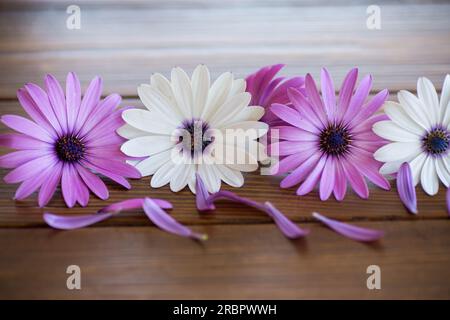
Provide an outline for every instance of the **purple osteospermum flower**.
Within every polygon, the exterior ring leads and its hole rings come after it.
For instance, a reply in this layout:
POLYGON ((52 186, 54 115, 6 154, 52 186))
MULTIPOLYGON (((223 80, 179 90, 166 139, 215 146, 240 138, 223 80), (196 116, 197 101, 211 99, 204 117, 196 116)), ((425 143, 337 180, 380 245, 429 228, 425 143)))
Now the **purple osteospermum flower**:
POLYGON ((288 105, 290 104, 289 98, 287 92, 288 88, 292 87, 304 92, 304 77, 298 77, 287 78, 283 77, 275 77, 276 75, 284 66, 283 64, 275 64, 277 65, 267 66, 250 75, 246 79, 246 91, 252 95, 250 105, 256 105, 264 107, 266 111, 264 115, 260 120, 268 124, 271 126, 284 124, 284 122, 274 115, 270 110, 270 106, 274 103, 278 103, 288 105))
POLYGON ((357 78, 358 70, 354 69, 349 72, 344 81, 338 98, 335 97, 335 89, 331 78, 327 70, 323 69, 321 75, 322 99, 319 94, 313 79, 309 73, 306 77, 305 86, 307 97, 296 89, 289 89, 288 94, 294 109, 281 104, 274 104, 270 110, 289 125, 276 127, 279 131, 281 142, 272 144, 271 149, 272 155, 285 156, 273 169, 273 173, 283 173, 292 171, 281 183, 281 188, 286 188, 302 183, 297 191, 297 195, 304 195, 313 190, 316 184, 320 183, 320 197, 322 201, 328 199, 332 192, 339 201, 345 197, 347 180, 355 192, 362 198, 367 198, 369 193, 364 176, 381 188, 390 189, 390 184, 378 171, 382 164, 373 158, 373 152, 386 142, 371 131, 372 124, 386 117, 382 115, 374 115, 388 97, 388 93, 386 89, 380 92, 368 102, 364 103, 370 91, 372 83, 372 76, 366 76, 353 94, 357 78))
POLYGON ((114 132, 124 124, 121 115, 122 110, 116 110, 121 101, 121 97, 114 93, 101 100, 102 80, 97 76, 92 81, 81 99, 80 83, 75 73, 69 73, 67 77, 65 95, 58 81, 51 75, 46 76, 45 81, 47 92, 31 82, 18 90, 17 96, 22 106, 32 120, 16 115, 3 115, 0 122, 19 133, 0 135, 0 145, 19 150, 0 157, 0 167, 15 168, 4 177, 5 183, 21 183, 15 194, 15 199, 24 199, 40 188, 38 200, 40 206, 45 206, 52 197, 61 180, 62 193, 67 206, 72 207, 77 202, 83 206, 87 205, 89 198, 89 189, 101 199, 107 199, 109 194, 104 182, 91 171, 97 172, 130 189, 130 185, 124 177, 139 178, 140 174, 136 169, 125 162, 127 158, 120 152, 120 146, 124 140, 114 132))

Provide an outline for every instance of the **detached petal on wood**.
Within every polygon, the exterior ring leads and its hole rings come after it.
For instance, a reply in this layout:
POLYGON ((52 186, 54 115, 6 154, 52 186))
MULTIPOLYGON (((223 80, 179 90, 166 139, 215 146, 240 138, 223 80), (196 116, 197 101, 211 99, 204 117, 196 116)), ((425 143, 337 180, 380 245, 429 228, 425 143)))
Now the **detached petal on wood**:
POLYGON ((314 212, 313 217, 320 221, 331 229, 344 236, 350 239, 363 242, 370 242, 378 240, 384 236, 384 232, 382 231, 359 227, 328 218, 318 213, 314 212))
POLYGON ((181 224, 174 219, 158 206, 156 202, 149 198, 145 198, 143 208, 146 214, 151 221, 157 226, 164 231, 184 237, 192 238, 198 240, 207 240, 208 236, 205 234, 194 233, 191 229, 181 224))

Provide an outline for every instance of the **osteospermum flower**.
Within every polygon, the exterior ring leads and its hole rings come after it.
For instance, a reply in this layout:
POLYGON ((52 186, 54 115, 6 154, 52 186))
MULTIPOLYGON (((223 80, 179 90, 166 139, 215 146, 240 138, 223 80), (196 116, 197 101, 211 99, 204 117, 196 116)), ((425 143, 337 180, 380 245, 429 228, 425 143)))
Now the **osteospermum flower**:
POLYGON ((277 73, 285 66, 282 64, 276 64, 271 66, 267 66, 260 69, 246 78, 247 86, 245 90, 251 94, 251 105, 258 105, 263 107, 267 110, 261 120, 271 126, 284 124, 282 120, 274 115, 270 110, 270 106, 274 103, 289 105, 290 101, 288 95, 287 90, 292 87, 297 89, 304 93, 304 78, 299 76, 290 78, 282 77, 276 77, 277 73))
POLYGON ((150 185, 155 188, 161 187, 169 183, 171 191, 178 192, 188 185, 191 191, 195 193, 196 173, 203 179, 209 192, 219 191, 222 181, 234 187, 242 187, 244 180, 241 171, 255 171, 258 167, 259 153, 261 149, 256 139, 267 132, 267 124, 257 121, 264 115, 264 109, 259 106, 248 106, 251 96, 245 90, 245 81, 241 79, 233 79, 233 75, 228 72, 221 75, 210 86, 210 75, 206 66, 200 65, 194 70, 191 80, 181 68, 172 69, 170 81, 160 74, 152 75, 150 85, 144 84, 138 87, 139 97, 148 110, 133 109, 124 111, 123 118, 127 124, 117 131, 120 135, 130 140, 123 144, 121 149, 125 154, 135 157, 145 157, 145 160, 132 162, 143 176, 153 175, 150 185), (237 134, 237 139, 226 139, 228 132, 237 134), (243 140, 243 144, 236 140, 243 140))
POLYGON ((408 162, 411 169, 414 186, 420 182, 424 191, 430 195, 435 195, 439 188, 439 180, 448 188, 450 184, 450 155, 449 151, 450 139, 450 75, 446 75, 440 99, 438 97, 436 90, 431 81, 426 78, 419 78, 417 85, 418 97, 407 91, 403 90, 398 93, 398 103, 389 101, 385 104, 384 109, 389 118, 388 120, 375 123, 373 129, 376 134, 392 142, 377 150, 374 155, 376 159, 385 163, 380 170, 383 174, 397 173, 404 162, 408 162))
POLYGON ((68 73, 65 94, 58 81, 51 75, 45 76, 46 91, 31 82, 18 90, 17 96, 23 108, 32 120, 16 115, 2 115, 1 122, 18 133, 0 135, 0 145, 19 150, 0 157, 0 166, 6 168, 15 168, 4 177, 6 183, 21 183, 15 194, 15 199, 24 199, 39 188, 39 206, 45 206, 52 197, 60 181, 63 196, 67 206, 72 207, 76 202, 85 207, 89 200, 89 189, 101 199, 107 199, 109 195, 106 185, 94 172, 101 174, 130 189, 130 185, 124 177, 139 178, 140 174, 136 169, 125 162, 127 158, 121 153, 119 148, 124 139, 115 134, 115 130, 123 124, 121 117, 122 110, 115 110, 122 100, 118 94, 111 94, 101 101, 102 82, 99 77, 93 78, 82 99, 81 96, 80 83, 75 73, 68 73))
POLYGON ((320 200, 326 200, 333 192, 337 200, 341 200, 345 197, 347 181, 356 193, 363 198, 367 198, 369 193, 364 176, 375 184, 385 189, 390 189, 389 183, 378 171, 381 164, 373 158, 373 152, 385 142, 371 131, 372 124, 386 117, 373 114, 381 107, 388 95, 388 91, 384 90, 380 92, 365 104, 372 85, 372 76, 366 76, 361 82, 353 94, 357 77, 358 70, 354 69, 349 72, 343 82, 338 98, 335 97, 335 90, 331 77, 326 69, 322 69, 321 78, 322 98, 318 92, 312 76, 308 74, 305 80, 305 88, 307 96, 295 89, 288 89, 288 95, 294 108, 279 104, 273 104, 271 111, 290 125, 278 127, 281 142, 272 144, 271 149, 272 155, 285 156, 280 162, 273 167, 273 173, 279 173, 292 172, 281 181, 281 187, 286 188, 302 183, 297 191, 297 195, 304 195, 313 190, 316 185, 320 184, 320 200))

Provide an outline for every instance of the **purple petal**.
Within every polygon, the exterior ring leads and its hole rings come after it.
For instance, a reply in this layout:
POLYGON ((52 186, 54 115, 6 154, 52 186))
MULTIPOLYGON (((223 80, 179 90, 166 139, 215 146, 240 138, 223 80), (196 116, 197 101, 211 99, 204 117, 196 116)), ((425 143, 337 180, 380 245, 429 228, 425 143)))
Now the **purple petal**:
POLYGON ((355 92, 350 101, 349 106, 344 116, 343 120, 345 123, 352 122, 352 120, 357 114, 361 109, 369 93, 372 86, 372 75, 367 75, 369 76, 364 77, 355 92))
POLYGON ((247 198, 241 197, 236 194, 232 192, 223 190, 215 193, 210 196, 207 200, 207 202, 212 204, 215 201, 219 199, 227 199, 235 202, 244 204, 262 211, 267 212, 266 207, 265 205, 259 203, 247 198))
POLYGON ((14 115, 5 115, 1 117, 1 120, 5 125, 14 130, 36 139, 49 143, 53 143, 53 139, 47 131, 43 129, 38 125, 34 122, 26 118, 20 116, 14 115))
POLYGON ((52 151, 53 145, 48 143, 31 137, 27 135, 21 134, 0 134, 0 146, 2 146, 14 149, 25 150, 29 149, 36 150, 41 150, 52 151))
POLYGON ((32 160, 25 163, 17 167, 11 171, 3 178, 6 183, 16 183, 24 181, 29 179, 34 178, 41 172, 43 168, 46 168, 52 166, 59 161, 54 154, 49 154, 32 160))
POLYGON ((318 213, 314 212, 313 217, 320 221, 333 230, 342 235, 346 237, 357 241, 366 242, 376 241, 377 240, 384 236, 384 231, 376 230, 365 228, 355 226, 328 218, 318 213))
MULTIPOLYGON (((125 210, 130 210, 139 209, 143 207, 145 198, 132 198, 134 199, 129 199, 111 204, 99 210, 99 213, 103 213, 107 212, 114 213, 118 213, 125 210)), ((152 198, 152 199, 160 208, 165 209, 171 209, 173 208, 172 204, 168 201, 165 200, 152 198)))
POLYGON ((270 216, 273 219, 280 230, 285 236, 292 239, 301 237, 305 236, 308 232, 307 230, 303 230, 298 227, 284 215, 278 210, 269 202, 264 203, 266 204, 261 204, 247 198, 241 197, 232 192, 226 191, 220 191, 213 194, 206 200, 211 204, 218 199, 227 199, 235 202, 244 204, 264 212, 270 216))
POLYGON ((296 193, 298 195, 305 195, 313 190, 316 185, 319 181, 326 162, 326 155, 322 155, 317 164, 314 168, 309 174, 304 181, 297 190, 296 193))
POLYGON ((52 173, 49 177, 49 178, 44 181, 40 189, 38 197, 38 201, 39 207, 43 207, 49 202, 53 195, 61 179, 62 173, 63 164, 62 162, 58 162, 55 166, 52 173))
POLYGON ((108 116, 120 105, 121 101, 121 96, 117 94, 111 94, 98 103, 84 123, 80 131, 80 136, 85 136, 89 132, 94 129, 96 125, 98 125, 108 116))
POLYGON ((98 213, 90 215, 65 216, 61 216, 46 212, 45 212, 43 216, 44 221, 50 226, 56 229, 67 230, 71 230, 85 227, 110 218, 114 214, 108 213, 98 213))
POLYGON ((185 237, 189 237, 198 240, 207 240, 207 235, 193 232, 191 229, 181 224, 174 219, 158 206, 154 201, 149 198, 145 198, 143 208, 145 212, 151 221, 160 228, 165 231, 178 235, 185 237))
POLYGON ((122 176, 118 174, 116 174, 110 171, 97 166, 87 161, 81 161, 80 163, 85 167, 86 167, 103 175, 123 186, 127 189, 131 189, 131 186, 127 180, 122 176))
POLYGON ((9 153, 2 156, 0 156, 0 167, 5 168, 14 168, 40 157, 47 155, 51 152, 50 151, 42 150, 36 149, 38 150, 22 150, 14 152, 9 153))
POLYGON ((352 188, 358 195, 359 196, 364 199, 368 199, 369 193, 368 187, 362 175, 359 171, 351 162, 343 160, 342 162, 341 162, 344 173, 348 180, 352 188))
POLYGON ((90 83, 83 96, 78 112, 77 118, 75 124, 75 131, 78 132, 84 124, 89 115, 94 107, 99 103, 101 95, 102 89, 102 80, 100 77, 96 76, 90 83))
POLYGON ((267 210, 266 212, 270 215, 284 235, 291 239, 295 239, 306 236, 310 230, 302 229, 295 224, 269 202, 265 202, 265 207, 266 205, 267 210))
POLYGON ((48 94, 48 99, 52 108, 61 127, 63 133, 67 133, 67 122, 66 103, 64 93, 62 88, 60 84, 54 76, 48 74, 45 78, 45 82, 48 94))
POLYGON ((109 192, 105 184, 100 178, 90 171, 86 169, 81 165, 79 164, 75 164, 78 173, 83 181, 90 190, 100 198, 100 199, 105 200, 109 197, 109 192))
POLYGON ((345 113, 347 109, 351 99, 354 89, 358 75, 358 69, 354 68, 347 74, 342 84, 340 91, 338 103, 340 111, 343 115, 345 113))
POLYGON ((23 108, 33 121, 37 123, 41 127, 47 131, 52 137, 56 137, 57 133, 48 121, 46 117, 42 113, 39 108, 31 97, 26 89, 22 88, 17 91, 17 96, 19 101, 23 108))
POLYGON ((65 163, 62 170, 61 187, 63 197, 67 206, 70 208, 74 206, 76 202, 77 198, 77 190, 74 186, 75 176, 77 174, 72 164, 70 163, 65 163))
POLYGON ((314 80, 310 74, 307 74, 305 78, 305 86, 306 94, 308 98, 311 102, 314 107, 322 112, 326 111, 325 110, 314 80))
POLYGON ((196 205, 198 210, 201 211, 206 211, 215 210, 215 207, 213 203, 207 201, 210 196, 203 181, 198 173, 196 173, 196 205))
POLYGON ((125 177, 134 178, 141 178, 140 172, 134 167, 126 163, 106 158, 93 156, 94 155, 86 156, 86 160, 92 164, 103 169, 125 177))
POLYGON ((315 133, 319 132, 319 129, 313 125, 310 121, 303 119, 298 111, 288 106, 276 103, 271 106, 270 110, 279 118, 284 121, 296 127, 310 132, 315 133))
POLYGON ((320 199, 323 201, 327 200, 330 196, 334 188, 335 184, 336 172, 336 168, 334 158, 331 156, 327 158, 324 168, 321 175, 320 182, 319 191, 320 199))
POLYGON ((389 92, 386 88, 378 93, 366 104, 352 121, 350 125, 350 127, 352 127, 364 121, 369 118, 379 110, 385 102, 386 100, 389 96, 389 92))
POLYGON ((397 189, 399 196, 401 200, 405 206, 411 213, 416 214, 418 213, 417 206, 417 199, 410 166, 406 161, 401 166, 398 172, 397 177, 397 189))
POLYGON ((325 108, 327 114, 329 118, 333 118, 336 108, 336 102, 334 85, 330 75, 327 69, 323 68, 321 72, 321 85, 323 101, 325 108))
POLYGON ((80 83, 78 78, 76 74, 72 72, 69 72, 66 79, 66 110, 67 114, 68 130, 71 131, 74 129, 81 102, 81 92, 80 83))
POLYGON ((310 157, 304 158, 302 154, 295 154, 295 156, 302 159, 304 161, 300 165, 287 176, 280 182, 280 188, 289 188, 299 183, 305 179, 317 165, 320 157, 320 153, 314 153, 312 154, 308 153, 304 153, 310 157))
POLYGON ((47 93, 40 87, 32 83, 29 83, 24 86, 27 91, 35 103, 51 125, 55 130, 58 134, 63 133, 62 128, 54 111, 50 103, 47 93))

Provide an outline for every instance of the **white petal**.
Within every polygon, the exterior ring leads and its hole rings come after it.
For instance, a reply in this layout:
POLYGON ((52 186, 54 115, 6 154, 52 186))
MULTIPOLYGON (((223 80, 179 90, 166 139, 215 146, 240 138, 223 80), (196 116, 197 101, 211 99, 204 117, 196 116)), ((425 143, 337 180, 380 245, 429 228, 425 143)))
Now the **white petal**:
POLYGON ((381 174, 385 175, 392 174, 398 172, 398 171, 400 167, 403 163, 405 161, 394 161, 390 162, 387 162, 382 165, 379 171, 381 174))
POLYGON ((151 113, 150 111, 138 109, 129 109, 122 112, 122 117, 125 122, 137 129, 147 132, 158 134, 164 134, 171 135, 175 128, 170 124, 166 122, 164 118, 155 113, 151 113))
POLYGON ((252 172, 257 170, 258 168, 258 164, 248 163, 240 164, 236 164, 227 164, 225 165, 231 169, 236 170, 242 172, 252 172))
POLYGON ((265 108, 258 106, 249 106, 245 108, 238 114, 232 119, 231 119, 223 124, 223 126, 225 126, 233 122, 252 121, 256 121, 260 120, 263 116, 265 112, 265 108))
POLYGON ((258 158, 253 154, 248 152, 248 150, 240 147, 239 145, 221 144, 216 144, 215 142, 214 149, 214 155, 213 153, 214 163, 223 164, 235 170, 247 172, 254 171, 258 168, 258 158))
POLYGON ((196 170, 198 169, 195 169, 192 173, 188 181, 188 186, 192 193, 195 194, 196 194, 196 170))
POLYGON ((154 188, 158 188, 163 186, 170 182, 172 176, 173 168, 175 167, 175 163, 172 161, 168 161, 157 170, 153 176, 151 180, 151 186, 154 188))
POLYGON ((404 142, 412 142, 421 140, 419 136, 404 129, 397 125, 392 121, 380 121, 375 123, 373 127, 373 131, 379 136, 385 139, 393 141, 404 142))
POLYGON ((450 173, 450 155, 448 154, 447 154, 441 158, 443 159, 442 160, 446 167, 447 171, 449 171, 450 173))
POLYGON ((218 109, 216 111, 209 119, 208 122, 213 128, 219 128, 225 123, 233 118, 247 107, 250 102, 251 98, 250 93, 245 92, 234 96, 228 100, 218 109))
POLYGON ((420 179, 420 175, 423 167, 423 165, 427 157, 426 153, 421 152, 417 157, 416 157, 411 161, 409 162, 411 169, 414 185, 415 186, 419 183, 420 179))
POLYGON ((246 86, 246 81, 243 79, 238 79, 234 80, 229 94, 228 98, 230 98, 235 95, 245 92, 246 86))
POLYGON ((123 126, 116 130, 117 134, 126 139, 131 139, 144 136, 149 135, 149 133, 135 128, 128 124, 123 125, 123 126))
POLYGON ((266 123, 257 121, 244 121, 240 122, 234 123, 221 128, 221 131, 227 136, 230 134, 236 134, 243 130, 248 137, 254 137, 258 138, 266 134, 268 130, 268 126, 266 123))
POLYGON ((404 111, 417 123, 426 130, 431 129, 433 125, 427 112, 421 101, 415 96, 411 93, 405 90, 401 90, 397 95, 399 101, 404 111))
POLYGON ((152 175, 163 165, 171 160, 170 155, 171 157, 171 150, 167 150, 154 155, 141 161, 137 164, 135 165, 137 170, 138 169, 142 176, 147 176, 152 175))
POLYGON ((161 94, 162 94, 172 103, 176 102, 175 101, 172 90, 171 85, 168 79, 163 76, 162 74, 156 73, 151 76, 151 80, 150 82, 151 86, 158 90, 161 94))
POLYGON ((401 105, 395 102, 387 101, 384 105, 384 110, 391 120, 401 127, 411 132, 419 135, 423 135, 426 131, 410 117, 406 113, 401 105))
POLYGON ((216 80, 212 85, 210 89, 207 102, 205 107, 202 113, 201 118, 208 122, 210 116, 215 113, 215 112, 220 106, 224 104, 229 94, 233 81, 233 77, 231 73, 227 72, 219 76, 216 80))
POLYGON ((421 184, 423 189, 427 194, 431 196, 436 194, 438 192, 439 186, 438 176, 437 175, 434 160, 432 156, 428 156, 423 166, 421 173, 421 184))
POLYGON ((198 172, 208 191, 208 192, 212 193, 217 192, 220 190, 221 182, 220 173, 214 164, 199 164, 198 167, 198 172))
POLYGON ((425 108, 425 111, 428 115, 431 121, 431 125, 434 126, 439 123, 440 118, 439 107, 439 101, 437 93, 435 88, 431 81, 424 77, 418 78, 417 88, 418 96, 425 108))
POLYGON ((227 184, 233 187, 241 187, 244 183, 244 178, 241 172, 236 170, 231 169, 227 166, 218 164, 216 166, 221 175, 221 179, 227 184))
POLYGON ((175 126, 184 120, 181 116, 176 107, 172 105, 169 99, 162 94, 156 89, 149 85, 143 84, 138 87, 138 94, 142 102, 147 108, 150 111, 159 113, 168 122, 175 126))
POLYGON ((193 98, 192 89, 189 77, 183 69, 178 67, 172 69, 171 76, 171 84, 173 93, 179 109, 183 115, 185 119, 191 119, 193 112, 193 98))
POLYGON ((210 74, 208 68, 204 65, 198 65, 194 71, 192 77, 193 104, 193 114, 194 118, 198 118, 201 116, 202 112, 205 107, 206 102, 208 98, 208 94, 210 87, 210 74))
POLYGON ((446 187, 448 188, 450 184, 450 175, 446 167, 442 158, 440 157, 438 157, 434 159, 435 163, 436 171, 439 178, 446 187))
POLYGON ((121 147, 122 152, 129 156, 136 157, 141 157, 150 156, 173 148, 175 143, 167 136, 147 136, 135 138, 127 141, 121 147))
POLYGON ((441 93, 440 102, 440 111, 441 119, 442 119, 445 113, 450 106, 449 107, 450 101, 450 76, 448 73, 445 78, 441 93))
POLYGON ((192 164, 188 164, 180 163, 175 166, 172 172, 172 176, 170 182, 170 187, 171 191, 176 192, 177 192, 183 189, 188 183, 189 179, 194 171, 194 165, 192 164))
POLYGON ((381 162, 404 161, 414 156, 418 155, 421 151, 421 144, 418 142, 394 142, 386 145, 377 150, 374 154, 375 159, 381 162))

